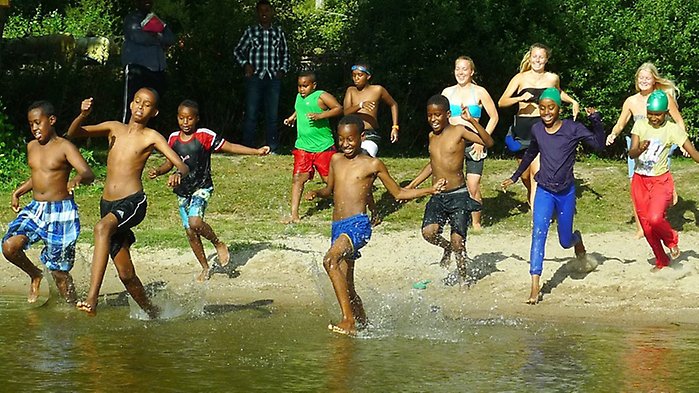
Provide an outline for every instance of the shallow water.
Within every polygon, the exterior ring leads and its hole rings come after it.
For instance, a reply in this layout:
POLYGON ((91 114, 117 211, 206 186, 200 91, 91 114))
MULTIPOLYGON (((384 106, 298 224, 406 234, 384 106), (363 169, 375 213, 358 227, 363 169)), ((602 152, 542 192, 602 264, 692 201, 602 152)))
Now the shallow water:
POLYGON ((197 305, 182 305, 180 315, 164 321, 139 321, 135 306, 103 305, 94 319, 61 305, 28 306, 24 297, 0 296, 0 379, 3 391, 208 391, 378 392, 549 391, 572 392, 698 391, 699 387, 699 334, 695 326, 614 326, 499 319, 486 320, 448 319, 437 308, 415 304, 372 305, 369 310, 374 326, 357 338, 334 335, 325 330, 328 321, 336 317, 334 308, 319 310, 278 308, 268 299, 250 304, 209 305, 196 311, 197 305))

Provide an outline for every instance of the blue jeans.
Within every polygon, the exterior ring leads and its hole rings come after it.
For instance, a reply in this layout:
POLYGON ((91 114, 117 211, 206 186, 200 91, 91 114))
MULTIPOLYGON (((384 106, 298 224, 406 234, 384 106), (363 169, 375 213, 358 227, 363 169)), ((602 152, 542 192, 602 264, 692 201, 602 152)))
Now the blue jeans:
POLYGON ((561 246, 566 249, 572 247, 581 240, 579 236, 573 232, 573 219, 576 205, 575 186, 571 185, 569 188, 559 193, 554 193, 540 186, 537 187, 534 201, 532 239, 530 254, 530 274, 535 275, 541 275, 543 268, 543 263, 546 239, 553 214, 556 214, 559 240, 561 246))
POLYGON ((278 111, 281 83, 281 79, 274 79, 267 77, 261 79, 256 76, 245 78, 246 98, 246 102, 242 133, 243 133, 243 144, 250 147, 255 147, 255 137, 258 113, 262 104, 264 105, 266 134, 266 144, 270 147, 273 152, 277 150, 279 145, 278 111))

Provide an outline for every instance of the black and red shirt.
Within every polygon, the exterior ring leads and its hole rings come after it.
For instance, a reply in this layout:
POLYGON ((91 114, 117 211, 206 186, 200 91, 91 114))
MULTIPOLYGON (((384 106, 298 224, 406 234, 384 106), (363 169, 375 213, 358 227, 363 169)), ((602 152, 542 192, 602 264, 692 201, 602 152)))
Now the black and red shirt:
POLYGON ((190 173, 181 179, 180 185, 173 190, 178 196, 189 197, 197 190, 203 188, 212 188, 213 184, 211 176, 211 154, 221 149, 226 141, 210 129, 202 128, 198 128, 186 142, 181 137, 182 133, 179 131, 174 132, 169 136, 168 141, 169 146, 177 153, 185 164, 189 167, 190 173))

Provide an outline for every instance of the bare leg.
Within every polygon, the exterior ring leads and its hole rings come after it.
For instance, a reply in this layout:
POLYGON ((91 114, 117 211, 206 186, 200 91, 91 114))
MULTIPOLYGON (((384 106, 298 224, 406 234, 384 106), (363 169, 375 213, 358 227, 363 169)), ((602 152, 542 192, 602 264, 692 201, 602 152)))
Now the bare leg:
POLYGON ((351 335, 356 333, 355 317, 353 311, 353 306, 350 299, 349 292, 347 274, 347 262, 345 258, 352 250, 352 246, 347 236, 340 236, 331 246, 323 261, 324 267, 332 283, 342 314, 342 320, 337 324, 328 326, 332 331, 351 335))
MULTIPOLYGON (((210 241, 216 250, 219 262, 222 267, 228 265, 230 258, 230 256, 227 245, 219 240, 217 236, 209 224, 204 221, 201 217, 190 217, 189 222, 191 230, 192 229, 199 235, 210 241)), ((203 248, 202 246, 202 255, 204 255, 203 248)))
POLYGON ((531 289, 529 298, 526 303, 532 305, 533 305, 537 304, 539 300, 540 282, 540 276, 538 275, 531 275, 532 280, 531 285, 531 289))
POLYGON ((202 270, 197 277, 197 281, 201 282, 205 281, 208 277, 209 269, 210 268, 208 263, 200 236, 190 227, 186 232, 190 246, 197 260, 201 264, 202 270))
POLYGON ((8 238, 2 245, 3 254, 7 260, 18 267, 30 276, 30 288, 28 298, 28 303, 33 303, 37 301, 39 295, 40 285, 43 275, 42 271, 31 262, 25 254, 24 249, 29 240, 25 235, 18 235, 8 238))
POLYGON ((77 300, 77 294, 74 285, 73 279, 69 272, 65 271, 51 271, 53 277, 57 287, 60 294, 67 302, 72 304, 76 304, 77 300))
MULTIPOLYGON (((482 204, 482 196, 480 183, 481 179, 481 175, 471 173, 467 175, 467 185, 469 193, 472 198, 482 204)), ((479 231, 482 229, 481 222, 481 211, 475 211, 471 213, 472 215, 472 226, 475 231, 479 231)))
POLYGON ((467 264, 466 255, 466 251, 463 237, 457 233, 453 232, 451 235, 451 247, 455 255, 456 262, 459 279, 461 285, 466 285, 470 284, 471 276, 471 272, 467 264))
POLYGON ((100 290, 103 280, 109 256, 110 237, 116 232, 118 224, 117 218, 110 212, 96 224, 94 230, 94 248, 91 269, 90 285, 86 301, 77 303, 77 308, 91 316, 96 315, 96 309, 100 290))
POLYGON ((119 277, 128 292, 138 305, 153 319, 157 318, 160 312, 159 308, 153 305, 148 297, 142 284, 136 273, 131 258, 129 248, 125 243, 114 258, 114 263, 119 275, 119 277))
POLYGON ((292 223, 296 223, 300 222, 299 208, 302 195, 305 184, 307 182, 310 180, 310 173, 297 173, 299 174, 294 174, 292 182, 291 201, 291 215, 288 219, 283 221, 283 222, 287 224, 292 223))
POLYGON ((452 244, 439 234, 440 229, 438 224, 432 224, 423 228, 422 231, 423 238, 430 243, 439 247, 443 248, 444 252, 442 257, 440 261, 440 266, 446 268, 450 265, 450 259, 452 251, 452 244))
POLYGON ((350 301, 355 320, 360 329, 366 326, 367 322, 367 319, 363 303, 356 291, 354 283, 354 277, 355 259, 345 259, 347 267, 346 278, 347 276, 348 289, 350 301))

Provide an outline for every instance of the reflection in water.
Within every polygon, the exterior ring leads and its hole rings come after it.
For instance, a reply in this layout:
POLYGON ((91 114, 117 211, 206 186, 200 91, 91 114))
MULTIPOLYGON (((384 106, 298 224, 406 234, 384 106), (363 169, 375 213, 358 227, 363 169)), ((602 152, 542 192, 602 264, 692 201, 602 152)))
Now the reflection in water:
POLYGON ((104 305, 97 318, 89 318, 67 306, 52 305, 36 308, 26 306, 26 297, 0 298, 0 378, 2 391, 26 391, 28 385, 34 390, 82 392, 165 391, 234 391, 369 392, 418 391, 441 392, 481 391, 698 391, 699 369, 695 355, 699 349, 699 333, 692 327, 652 328, 559 323, 501 319, 449 319, 435 306, 417 298, 409 303, 385 297, 370 316, 374 326, 357 338, 333 335, 324 328, 334 311, 311 309, 281 309, 270 300, 239 304, 208 305, 205 313, 192 314, 165 321, 142 321, 129 318, 129 308, 104 305))

